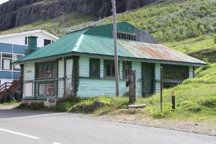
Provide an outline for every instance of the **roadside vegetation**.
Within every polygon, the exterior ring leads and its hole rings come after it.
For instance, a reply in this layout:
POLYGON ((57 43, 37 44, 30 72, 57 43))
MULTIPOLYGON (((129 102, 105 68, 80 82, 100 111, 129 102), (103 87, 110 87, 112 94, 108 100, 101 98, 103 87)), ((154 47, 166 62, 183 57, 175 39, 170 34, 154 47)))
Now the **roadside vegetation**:
POLYGON ((12 102, 0 103, 0 106, 5 106, 9 105, 20 104, 22 102, 18 101, 10 101, 12 102))

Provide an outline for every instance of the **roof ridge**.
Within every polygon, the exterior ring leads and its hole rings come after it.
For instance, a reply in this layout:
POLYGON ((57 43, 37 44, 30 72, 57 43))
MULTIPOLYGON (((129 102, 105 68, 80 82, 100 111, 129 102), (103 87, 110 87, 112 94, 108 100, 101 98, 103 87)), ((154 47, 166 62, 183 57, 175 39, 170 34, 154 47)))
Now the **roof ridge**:
POLYGON ((72 51, 75 51, 75 53, 78 49, 81 43, 84 38, 85 35, 83 34, 81 34, 78 39, 74 46, 73 45, 72 51))

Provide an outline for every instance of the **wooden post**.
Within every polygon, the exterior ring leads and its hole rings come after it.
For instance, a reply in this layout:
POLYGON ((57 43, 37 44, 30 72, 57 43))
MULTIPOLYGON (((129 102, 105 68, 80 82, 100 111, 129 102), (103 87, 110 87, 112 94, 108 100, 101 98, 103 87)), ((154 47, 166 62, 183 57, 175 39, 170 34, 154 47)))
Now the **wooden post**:
POLYGON ((21 99, 23 96, 24 90, 23 92, 24 84, 24 64, 20 64, 21 71, 20 74, 20 89, 21 99))
POLYGON ((136 101, 136 86, 137 82, 136 77, 136 71, 134 70, 130 70, 129 73, 129 103, 135 103, 136 101))
POLYGON ((163 67, 161 67, 160 70, 160 107, 162 113, 163 111, 163 67))
POLYGON ((119 76, 118 61, 118 55, 117 40, 117 31, 116 16, 116 1, 114 0, 111 1, 112 3, 113 19, 113 34, 114 44, 114 48, 115 54, 114 52, 115 62, 115 71, 116 87, 116 96, 119 96, 120 95, 119 88, 119 76))

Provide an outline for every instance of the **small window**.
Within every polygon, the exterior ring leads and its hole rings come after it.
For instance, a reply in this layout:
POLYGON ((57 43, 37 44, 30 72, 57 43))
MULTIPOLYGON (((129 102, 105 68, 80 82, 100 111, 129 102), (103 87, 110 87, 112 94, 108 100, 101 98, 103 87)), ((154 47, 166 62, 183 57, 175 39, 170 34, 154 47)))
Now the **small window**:
POLYGON ((28 45, 28 37, 25 37, 25 45, 28 45))
POLYGON ((125 33, 121 32, 117 32, 117 38, 120 39, 132 40, 136 41, 136 34, 125 33))
POLYGON ((11 59, 5 59, 5 57, 2 61, 2 69, 5 70, 11 70, 11 59))
POLYGON ((133 69, 132 68, 132 62, 127 61, 123 61, 123 78, 127 78, 129 74, 129 70, 133 69))
POLYGON ((44 39, 44 46, 45 46, 51 43, 51 40, 44 39))
POLYGON ((100 77, 100 59, 90 59, 90 72, 89 70, 90 74, 90 77, 100 77))
POLYGON ((115 68, 114 61, 109 60, 105 60, 104 63, 104 67, 105 77, 115 77, 115 68))

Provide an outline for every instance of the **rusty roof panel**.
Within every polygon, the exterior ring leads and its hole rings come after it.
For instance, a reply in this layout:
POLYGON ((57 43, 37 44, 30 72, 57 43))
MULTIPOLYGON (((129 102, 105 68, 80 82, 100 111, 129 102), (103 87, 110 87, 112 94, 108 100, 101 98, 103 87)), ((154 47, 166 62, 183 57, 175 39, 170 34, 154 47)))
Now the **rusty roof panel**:
POLYGON ((173 49, 167 47, 161 44, 154 44, 146 43, 131 41, 118 41, 119 44, 128 51, 135 57, 140 58, 150 59, 161 60, 176 61, 181 62, 196 63, 205 64, 204 62, 192 57, 177 51, 173 49))

